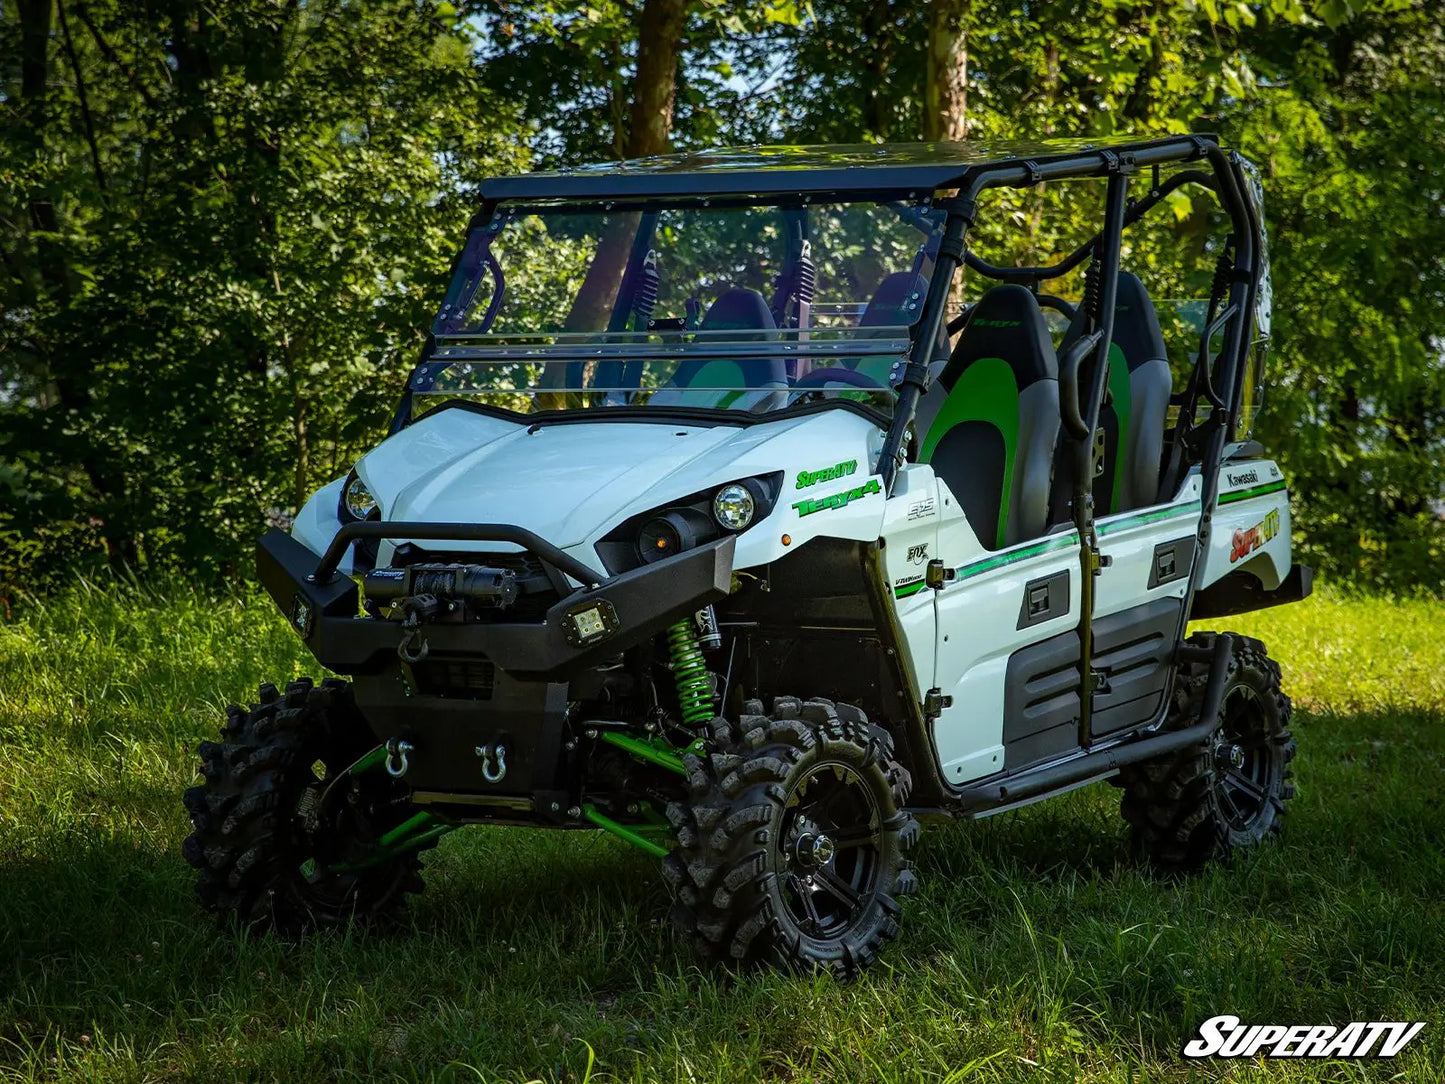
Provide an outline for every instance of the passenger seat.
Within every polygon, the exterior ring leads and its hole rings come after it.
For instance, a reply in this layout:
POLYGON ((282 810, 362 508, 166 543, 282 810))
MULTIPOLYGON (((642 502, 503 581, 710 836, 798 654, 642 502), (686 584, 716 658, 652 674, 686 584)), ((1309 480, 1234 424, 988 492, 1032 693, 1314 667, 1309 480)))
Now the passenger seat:
POLYGON ((920 450, 920 461, 929 463, 954 494, 985 547, 995 550, 1043 535, 1047 525, 1054 454, 1060 427, 1057 357, 1042 312, 1032 292, 1019 285, 1001 285, 988 290, 975 307, 934 387, 945 397, 938 403, 920 450))
MULTIPOLYGON (((1172 387, 1172 377, 1156 312, 1139 277, 1121 270, 1118 279, 1113 337, 1110 347, 1107 392, 1098 420, 1105 440, 1102 468, 1094 483, 1095 515, 1100 517, 1158 503, 1166 414, 1172 387)), ((1061 470, 1055 482, 1061 488, 1055 508, 1066 510, 1071 481, 1061 470)), ((1071 325, 1060 347, 1061 353, 1082 334, 1083 318, 1081 314, 1071 325)), ((1079 384, 1081 405, 1093 378, 1090 364, 1080 366, 1079 384)))

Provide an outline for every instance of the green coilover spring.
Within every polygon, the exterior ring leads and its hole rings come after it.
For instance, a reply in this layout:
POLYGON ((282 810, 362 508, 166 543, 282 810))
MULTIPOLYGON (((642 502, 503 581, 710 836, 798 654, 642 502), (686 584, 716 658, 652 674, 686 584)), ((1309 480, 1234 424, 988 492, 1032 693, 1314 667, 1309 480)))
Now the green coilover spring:
POLYGON ((684 618, 668 628, 667 636, 683 722, 690 724, 705 722, 713 717, 712 691, 697 633, 691 618, 684 618))

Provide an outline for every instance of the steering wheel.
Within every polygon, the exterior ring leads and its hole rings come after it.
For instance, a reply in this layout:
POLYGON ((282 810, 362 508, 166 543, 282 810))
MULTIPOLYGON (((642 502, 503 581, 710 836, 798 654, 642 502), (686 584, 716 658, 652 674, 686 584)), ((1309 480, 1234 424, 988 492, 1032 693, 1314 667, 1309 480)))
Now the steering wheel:
POLYGON ((823 386, 829 383, 839 383, 866 390, 887 390, 887 387, 871 377, 857 370, 840 367, 830 367, 813 371, 798 379, 792 386, 791 390, 794 395, 791 402, 801 402, 811 395, 817 395, 829 390, 823 386))

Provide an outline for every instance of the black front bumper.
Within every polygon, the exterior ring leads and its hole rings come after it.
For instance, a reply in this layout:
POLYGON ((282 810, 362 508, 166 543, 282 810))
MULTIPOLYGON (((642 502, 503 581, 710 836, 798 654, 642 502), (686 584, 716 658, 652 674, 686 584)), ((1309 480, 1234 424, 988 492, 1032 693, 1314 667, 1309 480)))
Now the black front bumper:
MULTIPOLYGON (((516 680, 559 681, 641 642, 662 629, 729 595, 736 537, 730 536, 664 560, 576 589, 549 608, 540 622, 507 621, 503 610, 496 620, 427 624, 421 632, 433 656, 486 659, 516 680), (569 615, 601 603, 611 607, 616 629, 598 640, 581 645, 569 642, 569 615)), ((404 633, 398 622, 360 615, 358 586, 349 578, 325 569, 315 553, 283 531, 273 528, 257 542, 257 566, 262 584, 322 665, 342 674, 375 674, 395 665, 404 633)), ((424 540, 429 536, 426 524, 380 524, 377 535, 424 540)), ((465 528, 438 525, 435 534, 456 539, 465 528)), ((478 539, 496 538, 483 524, 475 529, 478 539)))

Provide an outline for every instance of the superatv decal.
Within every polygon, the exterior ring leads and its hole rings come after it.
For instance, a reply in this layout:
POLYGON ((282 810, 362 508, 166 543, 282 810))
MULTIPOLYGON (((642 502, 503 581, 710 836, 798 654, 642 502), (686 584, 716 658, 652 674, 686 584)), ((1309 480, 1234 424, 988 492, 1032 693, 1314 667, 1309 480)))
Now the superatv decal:
POLYGON ((1248 556, 1273 539, 1278 532, 1280 523, 1280 515, 1278 510, 1273 510, 1258 524, 1249 528, 1236 530, 1233 536, 1230 562, 1235 563, 1248 556))
POLYGON ((799 471, 794 489, 803 489, 821 482, 832 481, 855 473, 857 469, 857 459, 838 463, 838 464, 815 471, 799 471))
POLYGON ((852 501, 881 492, 881 484, 877 478, 872 478, 861 486, 818 499, 806 499, 791 505, 801 517, 825 510, 843 508, 852 501))
POLYGON ((1325 1025, 1246 1024, 1234 1015, 1219 1015, 1204 1021, 1196 1032, 1197 1038, 1185 1044, 1182 1051, 1184 1058, 1195 1059, 1211 1057, 1228 1058, 1392 1058, 1424 1029, 1425 1021, 1353 1022, 1341 1027, 1325 1025))

